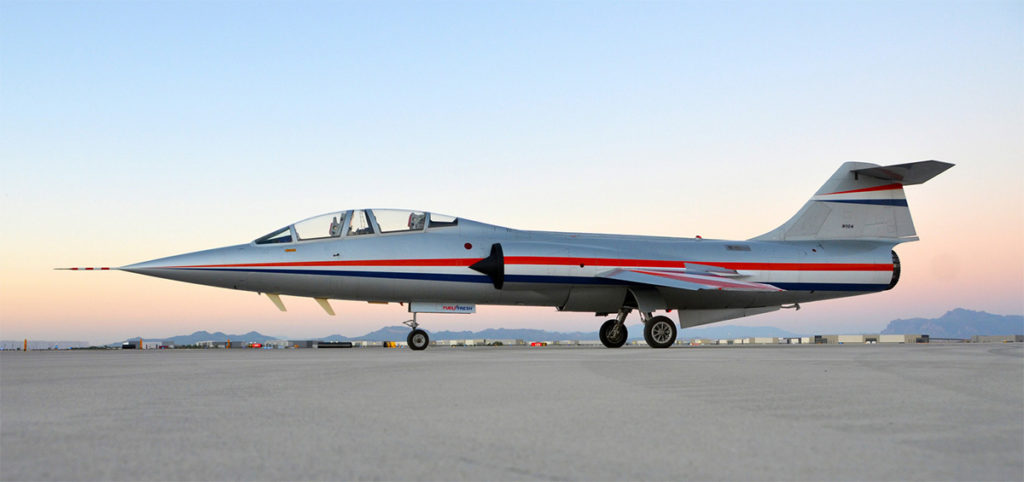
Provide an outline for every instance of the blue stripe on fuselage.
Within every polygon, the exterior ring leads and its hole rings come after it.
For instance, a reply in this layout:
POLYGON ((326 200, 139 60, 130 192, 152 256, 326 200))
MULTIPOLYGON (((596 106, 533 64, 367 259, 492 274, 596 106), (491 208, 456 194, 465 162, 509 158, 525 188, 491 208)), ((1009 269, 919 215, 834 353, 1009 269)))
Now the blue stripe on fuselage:
POLYGON ((882 291, 888 288, 888 284, 872 284, 850 283, 767 283, 787 291, 882 291))

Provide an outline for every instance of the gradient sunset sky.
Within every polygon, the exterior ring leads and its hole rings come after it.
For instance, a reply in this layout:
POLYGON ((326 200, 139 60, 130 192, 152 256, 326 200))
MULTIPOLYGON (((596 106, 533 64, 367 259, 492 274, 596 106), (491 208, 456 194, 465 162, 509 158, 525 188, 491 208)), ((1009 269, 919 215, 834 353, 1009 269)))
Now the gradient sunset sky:
MULTIPOLYGON (((312 300, 286 297, 287 314, 254 293, 198 286, 118 272, 87 273, 52 270, 64 266, 115 266, 208 248, 242 243, 297 220, 333 210, 367 207, 419 208, 514 228, 745 239, 768 231, 788 219, 844 160, 890 164, 937 158, 957 166, 907 194, 921 241, 898 246, 904 273, 895 290, 732 321, 727 324, 770 325, 802 333, 878 332, 893 318, 936 317, 957 306, 1003 314, 1024 314, 1024 2, 93 2, 3 2, 0 12, 0 338, 111 342, 132 336, 165 337, 200 330, 262 333, 293 338, 361 334, 408 319, 402 306, 333 301, 338 317, 327 317, 312 300)), ((427 330, 513 327, 595 331, 602 319, 545 308, 479 307, 478 314, 421 316, 427 330)))

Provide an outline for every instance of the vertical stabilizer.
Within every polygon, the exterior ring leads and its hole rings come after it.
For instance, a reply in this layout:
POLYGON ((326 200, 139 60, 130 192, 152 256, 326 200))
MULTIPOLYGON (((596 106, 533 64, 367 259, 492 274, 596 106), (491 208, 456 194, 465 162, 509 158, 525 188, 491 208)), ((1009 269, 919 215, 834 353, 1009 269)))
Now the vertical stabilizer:
POLYGON ((930 160, 904 164, 885 166, 860 162, 845 162, 833 175, 791 219, 777 228, 753 239, 782 241, 789 240, 879 240, 901 242, 917 240, 916 233, 902 186, 923 183, 950 168, 953 164, 930 160))

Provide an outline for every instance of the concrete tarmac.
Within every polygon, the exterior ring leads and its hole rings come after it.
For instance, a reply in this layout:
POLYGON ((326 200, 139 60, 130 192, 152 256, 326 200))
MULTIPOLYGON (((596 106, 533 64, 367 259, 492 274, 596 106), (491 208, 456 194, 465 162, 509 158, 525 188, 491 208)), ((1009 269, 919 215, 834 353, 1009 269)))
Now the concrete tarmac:
POLYGON ((1024 344, 785 346, 676 348, 462 348, 432 347, 424 352, 397 349, 0 352, 0 478, 4 480, 449 480, 1022 480, 1024 476, 1024 344))

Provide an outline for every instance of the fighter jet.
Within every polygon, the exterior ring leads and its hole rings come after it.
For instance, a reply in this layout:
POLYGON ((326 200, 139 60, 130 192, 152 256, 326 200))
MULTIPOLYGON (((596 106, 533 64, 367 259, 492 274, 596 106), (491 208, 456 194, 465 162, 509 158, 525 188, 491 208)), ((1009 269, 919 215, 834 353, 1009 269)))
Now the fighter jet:
POLYGON ((560 311, 591 312, 609 319, 600 325, 599 338, 607 348, 621 347, 627 340, 626 317, 635 310, 641 315, 645 342, 652 348, 667 348, 677 340, 677 323, 668 316, 674 310, 680 329, 787 308, 799 308, 801 303, 866 294, 894 288, 900 277, 900 260, 893 249, 897 244, 917 240, 903 186, 922 184, 954 165, 931 160, 887 166, 858 162, 845 162, 793 217, 769 233, 739 241, 685 238, 518 230, 430 212, 399 209, 348 209, 316 216, 288 225, 244 244, 162 258, 112 269, 174 280, 266 294, 281 311, 286 309, 280 295, 314 298, 330 316, 335 314, 328 299, 404 303, 412 315, 407 343, 415 351, 429 346, 429 334, 418 326, 416 313, 473 313, 478 305, 552 306, 560 311))

